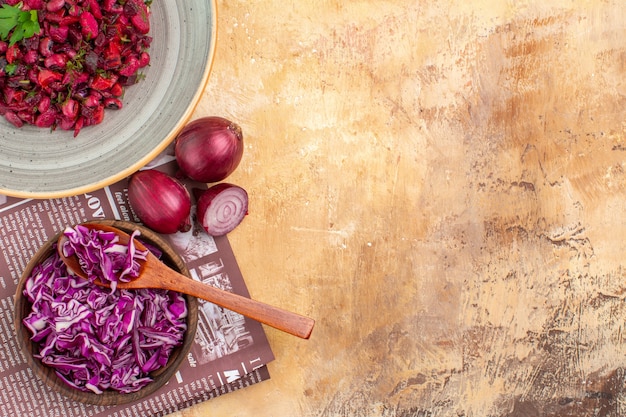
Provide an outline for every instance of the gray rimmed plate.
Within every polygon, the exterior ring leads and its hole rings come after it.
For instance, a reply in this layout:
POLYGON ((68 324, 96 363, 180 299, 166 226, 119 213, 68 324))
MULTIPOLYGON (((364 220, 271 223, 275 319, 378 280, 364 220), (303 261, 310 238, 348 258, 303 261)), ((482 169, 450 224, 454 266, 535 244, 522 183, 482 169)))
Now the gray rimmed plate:
POLYGON ((0 116, 0 193, 22 198, 54 198, 87 193, 123 179, 148 163, 171 143, 190 117, 200 99, 209 77, 216 45, 216 0, 153 0, 151 7, 151 25, 150 36, 154 37, 150 48, 151 64, 143 70, 145 77, 141 82, 126 89, 121 110, 107 110, 102 124, 83 128, 75 139, 71 131, 51 130, 28 125, 17 129, 0 116))

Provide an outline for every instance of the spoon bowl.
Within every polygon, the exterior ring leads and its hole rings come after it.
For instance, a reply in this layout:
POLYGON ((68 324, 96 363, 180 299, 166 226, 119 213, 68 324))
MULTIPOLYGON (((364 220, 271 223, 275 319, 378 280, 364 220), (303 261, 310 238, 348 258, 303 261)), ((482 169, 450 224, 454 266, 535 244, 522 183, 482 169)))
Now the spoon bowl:
MULTIPOLYGON (((123 289, 135 289, 146 288, 171 290, 200 298, 295 336, 305 339, 309 338, 314 325, 313 319, 258 301, 214 287, 192 279, 175 271, 162 262, 148 250, 148 255, 145 261, 140 261, 140 267, 139 276, 127 282, 117 281, 117 287, 123 289)), ((82 270, 78 258, 74 255, 67 257, 63 254, 62 248, 66 238, 62 233, 59 238, 57 247, 61 258, 66 265, 70 269, 77 275, 86 278, 87 274, 82 270)), ((119 238, 119 243, 126 245, 129 243, 131 236, 125 232, 112 226, 95 223, 85 223, 81 225, 92 230, 98 230, 116 233, 119 238)), ((136 240, 134 243, 138 250, 146 250, 145 246, 136 240)), ((96 285, 109 286, 104 281, 95 280, 96 285)))

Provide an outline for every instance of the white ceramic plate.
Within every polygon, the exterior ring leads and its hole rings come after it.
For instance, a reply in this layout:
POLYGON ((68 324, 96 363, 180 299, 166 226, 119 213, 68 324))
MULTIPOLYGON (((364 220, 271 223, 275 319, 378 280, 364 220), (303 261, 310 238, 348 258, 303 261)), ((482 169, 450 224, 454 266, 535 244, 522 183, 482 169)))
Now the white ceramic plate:
POLYGON ((106 110, 102 124, 83 128, 77 137, 70 131, 44 129, 26 125, 17 129, 0 116, 0 193, 17 197, 32 198, 55 198, 86 193, 118 181, 144 166, 169 145, 189 119, 198 102, 207 83, 214 55, 216 39, 216 0, 152 0, 150 35, 154 38, 150 48, 151 65, 143 69, 145 77, 141 82, 126 89, 121 110, 106 110))

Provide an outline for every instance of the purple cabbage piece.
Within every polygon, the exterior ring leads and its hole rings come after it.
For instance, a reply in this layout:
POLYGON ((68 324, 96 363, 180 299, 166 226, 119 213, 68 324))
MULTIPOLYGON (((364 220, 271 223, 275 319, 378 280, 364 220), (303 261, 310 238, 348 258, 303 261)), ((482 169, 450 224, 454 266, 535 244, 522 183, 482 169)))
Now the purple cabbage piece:
POLYGON ((76 255, 83 271, 88 274, 88 279, 92 281, 98 277, 104 283, 108 282, 112 290, 116 290, 117 282, 128 282, 138 276, 140 267, 138 260, 146 260, 147 251, 139 251, 135 245, 135 239, 140 233, 136 229, 132 234, 128 245, 119 244, 119 237, 113 232, 91 229, 81 225, 73 227, 67 227, 63 233, 67 239, 61 249, 65 257, 76 255))
MULTIPOLYGON (((113 291, 100 287, 75 275, 65 267, 55 249, 52 255, 34 268, 24 287, 24 294, 32 304, 31 312, 22 321, 32 334, 31 339, 39 344, 39 352, 35 354, 44 364, 55 369, 56 374, 69 385, 79 390, 100 393, 108 389, 124 393, 137 391, 153 380, 149 373, 166 365, 172 351, 182 343, 186 329, 187 305, 184 297, 176 292, 150 289, 113 291)), ((66 230, 75 239, 72 248, 77 251, 83 251, 94 271, 123 271, 126 277, 132 277, 137 259, 145 255, 130 247, 125 251, 115 242, 107 236, 88 236, 80 231, 74 232, 66 230)))

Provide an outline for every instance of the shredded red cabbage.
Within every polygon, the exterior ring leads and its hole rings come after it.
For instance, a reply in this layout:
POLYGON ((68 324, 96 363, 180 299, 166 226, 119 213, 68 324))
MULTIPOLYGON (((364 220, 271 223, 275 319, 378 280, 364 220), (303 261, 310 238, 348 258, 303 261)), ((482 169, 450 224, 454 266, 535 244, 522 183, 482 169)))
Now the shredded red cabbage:
MULTIPOLYGON (((56 374, 69 385, 83 391, 100 393, 108 389, 124 393, 137 391, 153 380, 148 373, 165 366, 173 349, 181 344, 186 330, 187 305, 184 297, 177 292, 149 289, 112 291, 98 286, 87 280, 78 277, 68 270, 56 251, 51 256, 35 267, 24 288, 24 294, 32 304, 31 313, 22 321, 32 334, 31 339, 39 344, 39 352, 35 354, 43 363, 55 369, 56 374)), ((95 277, 99 273, 108 274, 119 269, 119 264, 127 265, 121 270, 128 276, 132 275, 139 256, 146 256, 135 249, 133 243, 127 246, 118 244, 105 233, 87 234, 81 229, 63 232, 74 242, 72 246, 78 253, 83 251, 95 277)))
POLYGON ((114 232, 88 228, 82 225, 78 225, 73 228, 68 226, 63 233, 67 238, 61 249, 66 257, 76 255, 83 271, 87 273, 88 279, 93 282, 96 278, 109 285, 114 292, 118 282, 128 282, 139 275, 140 264, 138 260, 146 260, 147 251, 137 250, 134 242, 139 233, 138 229, 133 232, 128 245, 120 244, 118 235, 114 232))

